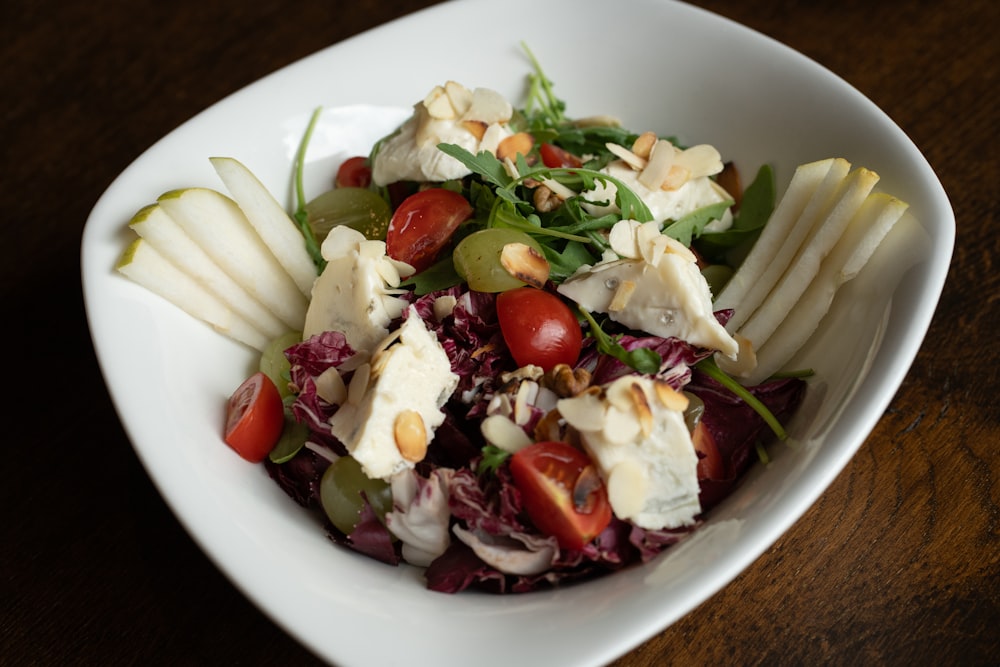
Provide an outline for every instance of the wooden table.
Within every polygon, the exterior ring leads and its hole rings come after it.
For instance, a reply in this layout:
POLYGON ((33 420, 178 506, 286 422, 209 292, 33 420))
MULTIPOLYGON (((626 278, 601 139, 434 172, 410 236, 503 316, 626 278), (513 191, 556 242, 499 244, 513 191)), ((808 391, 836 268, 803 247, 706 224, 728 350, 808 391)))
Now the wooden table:
MULTIPOLYGON (((3 120, 0 279, 5 317, 5 420, 15 430, 3 439, 0 569, 0 665, 316 664, 317 660, 268 620, 214 567, 179 525, 141 468, 112 408, 92 353, 79 289, 79 238, 89 210, 118 173, 154 141, 215 101, 274 70, 346 37, 432 3, 422 0, 289 3, 273 0, 70 2, 9 0, 0 7, 0 116, 3 120)), ((997 159, 1000 7, 992 0, 885 1, 703 0, 694 3, 737 20, 796 48, 839 74, 878 104, 909 134, 938 172, 955 206, 959 231, 952 272, 922 351, 881 422, 834 484, 792 529, 736 580, 683 619, 615 663, 618 667, 669 664, 996 664, 1000 656, 1000 391, 997 326, 1000 322, 1000 172, 997 159)))

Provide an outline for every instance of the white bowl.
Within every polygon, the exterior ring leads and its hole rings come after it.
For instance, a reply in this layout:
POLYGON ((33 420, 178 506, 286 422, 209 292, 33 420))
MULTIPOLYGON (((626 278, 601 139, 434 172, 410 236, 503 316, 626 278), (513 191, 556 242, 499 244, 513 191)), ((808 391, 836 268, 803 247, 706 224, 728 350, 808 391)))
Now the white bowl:
POLYGON ((665 0, 637 0, 610 6, 603 0, 558 0, 550 2, 463 0, 438 5, 331 47, 267 77, 209 108, 150 148, 117 179, 97 203, 85 227, 82 250, 84 292, 94 345, 118 413, 143 464, 178 518, 213 561, 271 618, 314 652, 338 665, 409 664, 416 658, 442 665, 603 665, 665 628, 729 582, 780 536, 820 495, 867 437, 896 391, 920 346, 940 294, 953 248, 954 217, 943 189, 921 153, 886 115, 837 76, 773 40, 699 9, 665 0), (290 199, 291 162, 309 115, 317 105, 327 108, 311 145, 306 187, 315 194, 342 158, 361 152, 431 87, 450 79, 498 90, 519 105, 529 65, 518 42, 523 40, 535 52, 572 116, 613 113, 630 128, 675 134, 688 143, 710 142, 747 171, 769 162, 783 186, 797 164, 837 155, 880 172, 881 188, 907 201, 920 226, 887 247, 847 288, 800 361, 818 370, 786 446, 776 446, 769 466, 758 466, 697 534, 646 565, 565 589, 503 597, 473 592, 448 595, 426 591, 418 568, 387 566, 332 545, 315 519, 297 506, 257 467, 241 460, 220 441, 225 398, 254 367, 255 356, 117 274, 112 267, 131 235, 124 226, 134 211, 170 188, 197 185, 222 188, 207 158, 228 155, 246 163, 278 197, 290 199), (357 107, 340 115, 331 109, 350 105, 391 109, 346 133, 343 119, 357 117, 357 107))

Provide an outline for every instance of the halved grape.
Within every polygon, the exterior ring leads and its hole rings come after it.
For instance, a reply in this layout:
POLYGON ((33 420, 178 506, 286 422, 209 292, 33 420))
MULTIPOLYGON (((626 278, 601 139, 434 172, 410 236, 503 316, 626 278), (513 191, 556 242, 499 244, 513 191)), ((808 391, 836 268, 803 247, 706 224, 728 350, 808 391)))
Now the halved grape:
POLYGON ((290 380, 290 365, 283 351, 302 340, 302 333, 292 331, 284 334, 272 340, 265 348, 262 353, 259 365, 259 370, 269 377, 277 387, 282 398, 286 398, 292 394, 289 384, 290 380))
POLYGON ((524 286, 524 282, 511 275, 501 264, 500 255, 504 246, 510 243, 521 243, 529 246, 542 253, 541 245, 528 234, 517 230, 505 228, 489 228, 474 232, 460 241, 453 251, 453 261, 456 271, 469 285, 472 290, 483 292, 501 292, 524 286))
POLYGON ((392 509, 392 496, 389 484, 381 480, 373 480, 366 476, 357 460, 350 456, 344 456, 332 463, 325 472, 321 480, 320 489, 321 503, 326 514, 335 527, 346 534, 350 534, 357 524, 366 497, 380 521, 384 521, 385 514, 392 509))
POLYGON ((391 211, 388 203, 372 190, 356 187, 338 187, 323 193, 307 203, 305 207, 310 225, 318 241, 322 241, 334 226, 345 225, 359 231, 369 239, 384 240, 391 216, 391 211))

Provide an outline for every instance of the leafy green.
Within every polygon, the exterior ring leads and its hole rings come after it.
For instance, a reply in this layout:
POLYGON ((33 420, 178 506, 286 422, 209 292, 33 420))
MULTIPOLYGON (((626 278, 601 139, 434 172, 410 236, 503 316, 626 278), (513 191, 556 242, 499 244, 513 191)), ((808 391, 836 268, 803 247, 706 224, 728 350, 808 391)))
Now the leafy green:
POLYGON ((677 240, 689 248, 693 239, 701 235, 704 228, 711 221, 720 219, 726 210, 733 204, 732 199, 704 206, 692 211, 664 227, 663 233, 677 240))
POLYGON ((307 147, 323 107, 318 107, 314 110, 298 148, 294 164, 294 182, 297 201, 297 206, 293 216, 304 238, 306 248, 317 269, 321 274, 326 265, 326 260, 322 257, 320 246, 309 222, 303 183, 304 161, 307 147))
POLYGON ((785 429, 770 410, 745 387, 722 370, 717 364, 712 355, 696 363, 696 368, 721 384, 744 401, 759 414, 780 440, 784 440, 788 437, 785 429))
POLYGON ((588 334, 596 340, 598 352, 612 357, 641 373, 652 374, 659 372, 662 358, 657 352, 648 348, 639 347, 632 350, 628 350, 618 343, 620 336, 613 338, 606 333, 594 319, 590 313, 581 307, 579 310, 590 325, 588 334))
POLYGON ((477 468, 477 474, 482 475, 495 472, 510 456, 510 453, 494 445, 488 444, 482 448, 482 457, 477 468))
POLYGON ((776 197, 773 169, 765 164, 760 167, 754 179, 744 191, 739 210, 730 229, 722 232, 710 232, 702 234, 697 240, 696 247, 702 255, 718 261, 731 249, 751 243, 755 240, 773 212, 776 197))

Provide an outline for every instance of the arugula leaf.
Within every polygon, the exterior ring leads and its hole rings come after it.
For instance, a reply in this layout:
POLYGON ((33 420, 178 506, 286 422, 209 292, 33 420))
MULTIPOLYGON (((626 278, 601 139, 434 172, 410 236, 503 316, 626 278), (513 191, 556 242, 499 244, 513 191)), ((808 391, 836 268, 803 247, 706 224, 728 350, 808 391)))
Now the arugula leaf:
POLYGON ((400 282, 401 288, 408 288, 412 287, 415 294, 421 296, 435 291, 442 290, 462 283, 463 280, 456 271, 450 255, 420 272, 400 282))
POLYGON ((687 214, 665 226, 663 233, 677 240, 689 248, 693 239, 700 236, 705 226, 711 221, 720 219, 726 210, 733 204, 732 199, 701 207, 687 214))
POLYGON ((717 364, 713 356, 709 356, 698 362, 694 367, 720 383, 745 402, 758 413, 780 440, 787 440, 787 434, 784 428, 771 411, 744 386, 724 372, 717 364))
POLYGON ((314 110, 298 148, 294 164, 294 185, 297 198, 297 207, 292 216, 302 233, 307 251, 317 268, 321 274, 327 263, 321 254, 320 245, 309 222, 306 207, 307 201, 304 194, 303 175, 306 150, 317 122, 321 114, 322 107, 318 107, 314 110))
POLYGON ((557 284, 562 282, 578 270, 581 265, 594 263, 599 259, 592 255, 585 244, 575 241, 569 241, 561 251, 551 246, 542 245, 544 255, 549 264, 550 279, 557 284))
POLYGON ((754 179, 744 191, 739 210, 730 229, 722 232, 710 232, 701 235, 697 242, 697 248, 702 255, 714 259, 721 259, 727 251, 742 245, 753 243, 769 219, 774 209, 776 195, 774 177, 772 168, 765 164, 760 167, 754 179))
POLYGON ((482 448, 482 457, 477 467, 477 474, 482 475, 495 472, 512 454, 494 445, 488 444, 482 448))
POLYGON ((588 311, 581 307, 579 310, 590 325, 588 334, 596 340, 598 351, 614 358, 641 373, 652 374, 659 372, 662 361, 662 357, 654 350, 641 347, 631 350, 627 350, 617 342, 620 336, 615 339, 604 332, 588 311))

